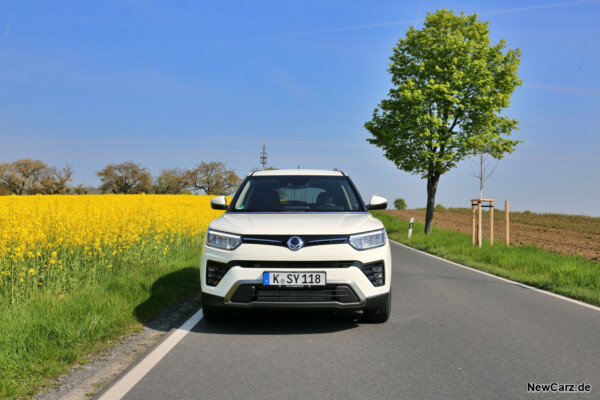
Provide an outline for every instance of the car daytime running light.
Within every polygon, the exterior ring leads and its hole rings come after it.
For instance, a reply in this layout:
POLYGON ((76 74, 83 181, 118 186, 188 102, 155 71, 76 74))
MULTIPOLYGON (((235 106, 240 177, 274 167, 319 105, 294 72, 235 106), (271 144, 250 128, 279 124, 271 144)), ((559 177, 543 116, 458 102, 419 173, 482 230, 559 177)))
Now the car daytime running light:
POLYGON ((359 234, 351 235, 349 238, 349 244, 357 250, 364 250, 377 247, 381 247, 385 244, 386 240, 385 229, 380 229, 378 230, 359 234))
POLYGON ((241 237, 242 236, 233 234, 211 230, 207 230, 206 245, 209 246, 225 250, 233 250, 239 246, 242 242, 241 237))

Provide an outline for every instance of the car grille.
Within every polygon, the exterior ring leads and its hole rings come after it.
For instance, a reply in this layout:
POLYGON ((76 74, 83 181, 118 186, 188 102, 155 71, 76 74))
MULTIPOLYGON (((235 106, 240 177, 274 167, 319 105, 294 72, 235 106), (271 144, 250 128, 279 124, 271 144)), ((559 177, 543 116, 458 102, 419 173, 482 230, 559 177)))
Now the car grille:
POLYGON ((230 267, 237 266, 245 268, 264 268, 273 269, 277 268, 292 269, 299 268, 297 269, 316 268, 347 268, 353 266, 361 268, 362 264, 358 261, 239 261, 235 260, 228 263, 230 267))
POLYGON ((242 243, 264 245, 269 245, 287 247, 287 241, 293 236, 298 236, 304 241, 304 247, 316 246, 320 245, 343 244, 348 243, 348 235, 244 235, 242 238, 242 243))
POLYGON ((358 297, 350 287, 345 285, 330 285, 319 288, 270 288, 260 285, 242 285, 237 290, 230 300, 235 303, 243 303, 248 304, 256 301, 261 302, 274 302, 278 303, 293 302, 305 303, 326 302, 354 303, 359 301, 358 297))

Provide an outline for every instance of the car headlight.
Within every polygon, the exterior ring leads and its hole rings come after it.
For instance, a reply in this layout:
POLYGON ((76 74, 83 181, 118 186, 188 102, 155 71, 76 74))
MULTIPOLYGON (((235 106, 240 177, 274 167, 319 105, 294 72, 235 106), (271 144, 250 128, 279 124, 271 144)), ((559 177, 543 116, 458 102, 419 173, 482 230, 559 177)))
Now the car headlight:
POLYGON ((241 244, 242 240, 240 235, 238 235, 212 230, 207 230, 206 245, 217 248, 227 250, 233 250, 241 244))
POLYGON ((349 238, 349 244, 357 250, 364 250, 377 247, 381 247, 385 244, 386 240, 385 229, 380 229, 378 230, 359 234, 351 235, 349 238))

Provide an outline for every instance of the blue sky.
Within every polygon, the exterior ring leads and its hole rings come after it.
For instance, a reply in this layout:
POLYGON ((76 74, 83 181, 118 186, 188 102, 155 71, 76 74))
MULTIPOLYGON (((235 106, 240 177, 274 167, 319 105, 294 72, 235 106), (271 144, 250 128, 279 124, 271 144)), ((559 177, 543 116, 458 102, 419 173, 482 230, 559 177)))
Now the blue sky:
MULTIPOLYGON (((74 166, 74 184, 99 184, 95 172, 108 163, 134 160, 157 174, 164 168, 190 168, 202 161, 225 161, 242 176, 258 165, 262 141, 266 141, 270 164, 279 168, 339 168, 349 173, 366 199, 375 193, 391 200, 403 196, 411 208, 425 206, 426 181, 399 170, 382 156, 381 150, 365 142, 369 135, 363 126, 391 86, 387 67, 391 50, 410 25, 421 28, 426 12, 444 8, 479 14, 480 19, 489 21, 492 40, 505 39, 509 48, 521 48, 523 55, 519 74, 524 83, 514 95, 507 114, 521 121, 515 137, 524 141, 513 154, 501 161, 484 189, 484 196, 511 202, 511 209, 600 215, 600 5, 600 1, 280 1, 196 1, 182 2, 141 0, 89 2, 65 1, 0 1, 0 161, 37 157, 54 166, 74 166)), ((469 200, 478 195, 478 184, 467 161, 441 178, 436 201, 446 206, 469 206, 469 200)))

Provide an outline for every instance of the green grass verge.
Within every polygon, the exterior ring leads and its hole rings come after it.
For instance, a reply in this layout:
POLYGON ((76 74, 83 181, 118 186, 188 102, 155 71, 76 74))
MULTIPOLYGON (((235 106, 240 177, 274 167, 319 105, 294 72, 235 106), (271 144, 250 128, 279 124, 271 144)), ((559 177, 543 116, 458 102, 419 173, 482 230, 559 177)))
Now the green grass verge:
POLYGON ((409 222, 398 217, 380 212, 373 212, 373 215, 382 221, 391 239, 410 246, 480 270, 589 303, 600 306, 600 265, 579 256, 566 256, 532 246, 514 246, 508 247, 502 243, 496 243, 492 246, 485 240, 481 249, 472 245, 470 235, 433 227, 433 234, 424 235, 424 225, 415 222, 413 226, 413 234, 410 241, 407 237, 409 222))
POLYGON ((117 270, 111 275, 100 281, 91 281, 67 294, 61 296, 49 291, 40 291, 26 302, 11 306, 5 303, 0 306, 0 398, 18 398, 33 395, 53 378, 65 373, 75 363, 85 363, 85 357, 104 348, 108 341, 132 330, 136 330, 157 316, 159 312, 175 305, 199 290, 199 269, 200 249, 195 246, 183 251, 174 252, 166 261, 141 265, 131 265, 117 270))

